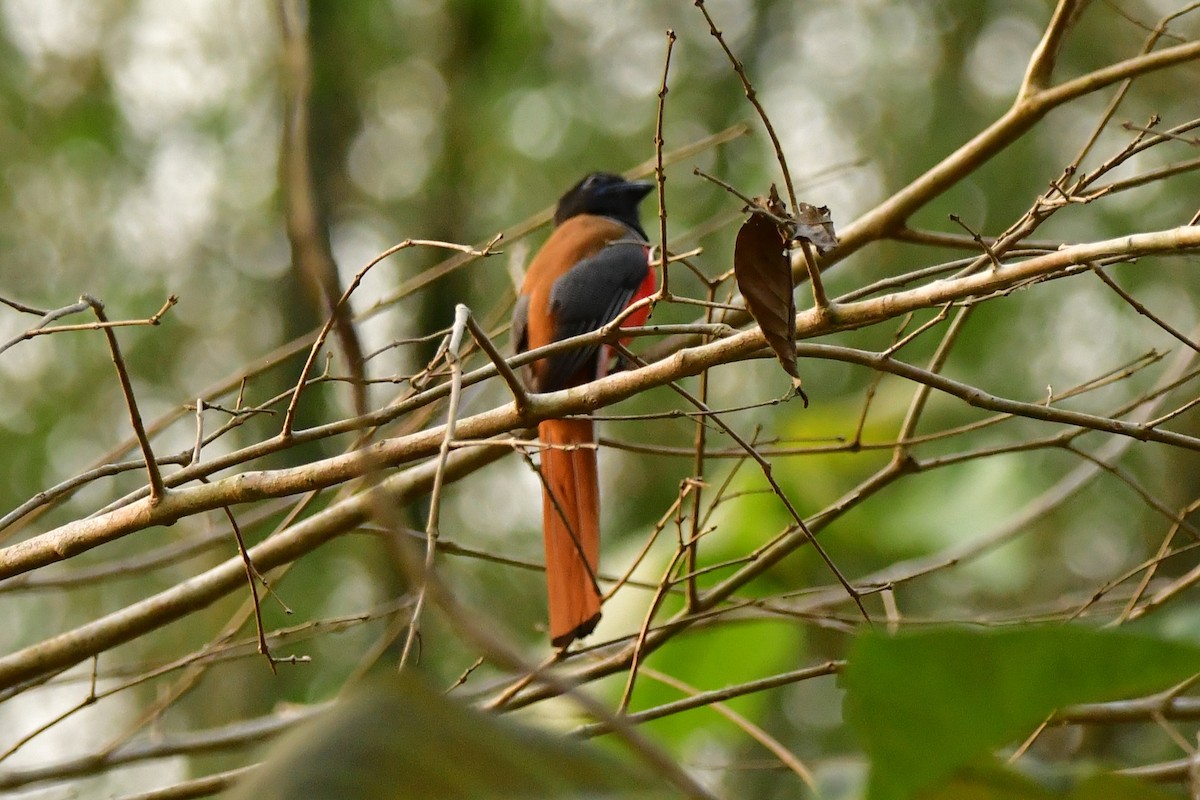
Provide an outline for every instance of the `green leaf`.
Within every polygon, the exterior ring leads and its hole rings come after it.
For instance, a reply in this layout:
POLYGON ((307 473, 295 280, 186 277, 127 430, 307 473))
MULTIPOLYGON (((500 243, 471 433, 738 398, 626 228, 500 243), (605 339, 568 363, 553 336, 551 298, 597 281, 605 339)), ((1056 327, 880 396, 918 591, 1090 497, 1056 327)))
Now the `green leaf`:
POLYGON ((1063 796, 1054 794, 1027 777, 994 762, 987 762, 962 769, 944 783, 932 790, 922 790, 917 793, 918 800, 1054 800, 1063 796))
POLYGON ((1109 774, 1090 775, 1075 783, 1071 788, 1049 789, 1031 778, 1003 765, 992 758, 982 763, 972 765, 959 770, 945 783, 932 790, 917 791, 918 800, 1171 800, 1179 796, 1131 777, 1109 774))
POLYGON ((905 800, 919 789, 936 786, 964 765, 1029 733, 1054 710, 1070 704, 1118 699, 1163 689, 1195 673, 1200 666, 1200 647, 1126 631, 1103 631, 1077 626, 1050 626, 1000 630, 948 628, 905 633, 892 637, 871 631, 855 641, 843 679, 846 690, 845 717, 861 736, 872 762, 868 796, 872 800, 905 800))
POLYGON ((476 711, 433 690, 415 678, 405 675, 372 683, 337 703, 329 712, 285 736, 270 752, 264 764, 230 793, 230 800, 279 800, 303 797, 307 800, 355 800, 528 797, 662 797, 662 782, 598 749, 476 711))

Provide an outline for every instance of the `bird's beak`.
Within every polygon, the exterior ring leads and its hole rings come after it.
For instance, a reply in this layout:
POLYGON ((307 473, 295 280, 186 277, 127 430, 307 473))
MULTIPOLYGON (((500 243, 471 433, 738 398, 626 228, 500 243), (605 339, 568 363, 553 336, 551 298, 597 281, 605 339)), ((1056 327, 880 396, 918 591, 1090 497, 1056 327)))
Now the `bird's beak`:
POLYGON ((615 184, 606 188, 605 193, 610 193, 626 195, 635 202, 640 201, 654 190, 655 184, 648 181, 626 181, 619 184, 615 184))

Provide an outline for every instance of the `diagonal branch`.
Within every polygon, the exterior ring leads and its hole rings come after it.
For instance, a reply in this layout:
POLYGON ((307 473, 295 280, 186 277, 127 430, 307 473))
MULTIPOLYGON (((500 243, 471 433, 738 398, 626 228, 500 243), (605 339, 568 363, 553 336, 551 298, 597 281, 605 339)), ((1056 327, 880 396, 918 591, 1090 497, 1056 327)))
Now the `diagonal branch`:
MULTIPOLYGON (((115 335, 111 327, 105 326, 103 330, 109 346, 110 354, 118 375, 131 423, 145 459, 150 488, 149 502, 152 507, 157 504, 166 496, 166 489, 139 412, 133 390, 131 381, 115 335)), ((86 302, 93 310, 100 323, 108 323, 103 304, 94 298, 84 295, 80 302, 86 302)))

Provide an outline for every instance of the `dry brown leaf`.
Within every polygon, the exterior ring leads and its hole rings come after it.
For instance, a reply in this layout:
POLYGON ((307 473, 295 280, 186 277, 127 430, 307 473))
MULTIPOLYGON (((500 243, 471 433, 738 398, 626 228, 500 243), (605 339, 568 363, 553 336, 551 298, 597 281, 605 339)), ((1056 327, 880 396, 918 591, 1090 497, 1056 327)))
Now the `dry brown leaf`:
MULTIPOLYGON (((796 312, 790 263, 786 250, 787 237, 775 220, 759 213, 752 213, 737 234, 734 252, 734 268, 737 285, 746 302, 747 309, 758 324, 785 371, 799 381, 794 337, 796 312)), ((774 212, 771 201, 758 199, 760 206, 774 212)))
POLYGON ((799 202, 798 215, 793 232, 793 238, 808 240, 822 255, 834 249, 839 244, 833 225, 829 208, 825 206, 817 207, 807 203, 799 202))

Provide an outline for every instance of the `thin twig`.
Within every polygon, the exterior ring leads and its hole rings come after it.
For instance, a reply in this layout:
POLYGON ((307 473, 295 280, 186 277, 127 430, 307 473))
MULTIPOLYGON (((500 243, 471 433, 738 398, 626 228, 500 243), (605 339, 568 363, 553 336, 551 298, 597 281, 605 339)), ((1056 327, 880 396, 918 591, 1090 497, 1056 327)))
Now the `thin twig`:
POLYGON ((459 357, 463 337, 470 319, 470 309, 462 304, 457 304, 455 311, 455 321, 444 353, 451 371, 451 387, 444 433, 437 457, 426 527, 426 547, 424 559, 424 577, 417 592, 417 597, 398 666, 401 670, 407 665, 420 631, 420 617, 426 600, 428 583, 433 567, 439 535, 440 513, 446 466, 456 428, 462 385, 462 369, 459 357))
POLYGON ((199 463, 203 442, 203 412, 206 407, 203 398, 197 398, 195 405, 195 421, 196 433, 189 463, 190 466, 199 463))
POLYGON ((1200 353, 1200 345, 1198 345, 1177 329, 1152 312, 1143 304, 1138 301, 1130 294, 1122 288, 1097 265, 1091 264, 1092 270, 1102 281, 1128 304, 1139 314, 1146 317, 1171 336, 1196 352, 1200 353))
POLYGON ((617 713, 623 716, 627 714, 643 659, 647 652, 645 648, 647 640, 654 618, 670 590, 672 583, 672 575, 685 556, 687 551, 680 545, 676 550, 663 572, 650 603, 642 617, 642 622, 635 636, 625 685, 617 707, 617 713))
POLYGON ((524 385, 488 336, 472 315, 468 312, 466 324, 474 339, 480 347, 488 356, 505 382, 513 396, 518 414, 524 415, 528 409, 529 397, 524 385))
MULTIPOLYGON (((841 661, 830 661, 817 666, 782 673, 770 677, 705 692, 698 692, 680 700, 645 710, 627 714, 622 718, 631 724, 639 724, 706 706, 710 704, 815 678, 837 674, 846 664, 841 661)), ((583 738, 590 738, 608 733, 608 727, 603 723, 594 723, 576 728, 571 734, 583 738)))
POLYGON ((43 335, 48 335, 69 332, 77 332, 128 327, 158 326, 166 312, 179 301, 176 295, 171 295, 160 309, 148 318, 142 319, 95 322, 53 326, 31 329, 20 338, 29 339, 43 335))
MULTIPOLYGON (((699 558, 700 516, 705 468, 705 458, 707 426, 701 418, 697 418, 693 442, 694 452, 692 475, 692 503, 688 539, 684 544, 687 553, 686 568, 689 577, 686 582, 687 610, 694 610, 697 604, 698 590, 695 575, 699 558)), ((710 373, 706 370, 699 375, 699 398, 702 403, 708 404, 709 380, 710 373)), ((707 288, 707 300, 711 302, 715 299, 716 286, 711 284, 707 288)), ((705 313, 705 322, 709 324, 712 320, 713 310, 710 306, 705 313)))
POLYGON ((971 238, 984 252, 994 269, 1001 269, 1003 266, 992 247, 985 240, 981 235, 973 230, 956 214, 950 214, 949 219, 963 228, 971 238))
POLYGON ((0 303, 9 307, 19 312, 43 317, 52 312, 31 306, 12 299, 0 295, 0 303))
MULTIPOLYGON (((143 424, 137 405, 130 378, 115 335, 111 328, 105 327, 104 332, 109 346, 110 354, 118 375, 131 423, 145 459, 150 489, 150 504, 155 505, 165 497, 167 491, 143 424)), ((101 323, 108 323, 102 302, 85 294, 80 300, 91 307, 101 323)), ((174 303, 168 302, 164 310, 174 303)))
POLYGON ((72 314, 79 313, 93 307, 89 297, 85 295, 76 303, 50 311, 42 312, 12 301, 0 300, 20 311, 42 314, 38 323, 21 334, 0 345, 0 354, 19 343, 39 336, 67 332, 96 330, 119 327, 146 326, 157 326, 167 311, 179 301, 175 295, 170 295, 163 306, 152 316, 144 319, 112 321, 103 320, 93 323, 83 323, 75 325, 49 326, 50 322, 72 314))
POLYGON ((667 83, 672 51, 677 37, 673 29, 666 29, 666 50, 662 78, 658 95, 658 102, 654 143, 655 149, 655 178, 657 184, 661 266, 661 282, 655 299, 666 300, 671 298, 669 286, 667 218, 665 194, 666 177, 663 162, 663 149, 665 142, 663 136, 663 128, 665 112, 665 101, 668 91, 667 83))
POLYGON ((275 661, 267 642, 265 627, 263 622, 260 601, 257 588, 257 582, 261 580, 264 586, 268 585, 265 579, 256 569, 247 550, 241 530, 231 509, 227 506, 222 509, 233 531, 239 555, 243 563, 253 606, 258 643, 259 653, 264 656, 272 674, 276 674, 275 661))

